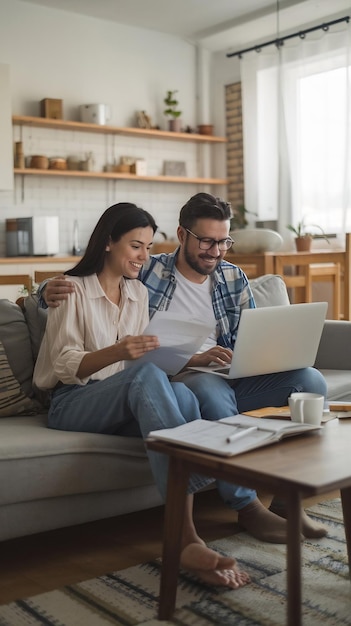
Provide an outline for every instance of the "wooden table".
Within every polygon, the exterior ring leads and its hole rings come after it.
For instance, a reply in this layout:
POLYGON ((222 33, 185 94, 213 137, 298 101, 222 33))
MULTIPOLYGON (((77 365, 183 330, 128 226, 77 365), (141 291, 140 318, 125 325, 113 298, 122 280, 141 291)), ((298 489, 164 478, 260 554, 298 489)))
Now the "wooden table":
POLYGON ((170 458, 167 499, 165 513, 165 523, 159 611, 159 620, 171 619, 175 606, 180 556, 182 525, 184 517, 187 485, 190 473, 199 473, 252 488, 261 489, 282 497, 286 500, 288 516, 287 523, 288 538, 287 547, 287 583, 288 589, 287 612, 287 626, 301 626, 301 520, 300 515, 302 498, 325 494, 340 488, 341 495, 349 564, 351 563, 351 466, 350 459, 351 419, 329 421, 319 432, 290 438, 282 442, 230 458, 226 458, 185 448, 169 443, 153 440, 147 440, 147 447, 151 450, 167 454, 170 458))
POLYGON ((284 276, 284 266, 293 266, 297 268, 313 264, 333 263, 341 265, 340 266, 344 289, 343 292, 344 295, 343 300, 344 320, 351 320, 351 282, 350 265, 351 261, 350 238, 350 234, 346 234, 346 250, 328 249, 313 250, 309 252, 278 252, 274 253, 274 273, 284 276))
POLYGON ((244 271, 248 278, 255 278, 262 275, 275 273, 274 264, 274 252, 267 252, 246 254, 242 253, 228 252, 225 257, 225 260, 238 266, 244 271))
POLYGON ((347 233, 345 237, 345 249, 332 249, 331 247, 324 249, 316 249, 309 252, 298 252, 294 251, 284 252, 279 251, 248 254, 228 252, 225 257, 226 260, 242 268, 249 278, 254 278, 266 274, 272 273, 284 276, 284 266, 292 266, 296 268, 312 264, 337 263, 340 265, 343 284, 343 305, 344 311, 343 320, 351 320, 351 233, 347 233))

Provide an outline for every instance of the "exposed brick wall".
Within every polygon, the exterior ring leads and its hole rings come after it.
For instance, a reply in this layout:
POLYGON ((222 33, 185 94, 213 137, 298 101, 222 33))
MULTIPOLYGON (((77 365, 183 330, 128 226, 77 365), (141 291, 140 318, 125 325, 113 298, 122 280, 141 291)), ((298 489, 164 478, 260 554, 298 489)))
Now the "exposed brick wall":
POLYGON ((226 116, 226 132, 228 140, 227 149, 227 163, 228 191, 228 200, 232 205, 233 209, 244 204, 244 181, 243 148, 242 111, 241 82, 225 86, 226 116))

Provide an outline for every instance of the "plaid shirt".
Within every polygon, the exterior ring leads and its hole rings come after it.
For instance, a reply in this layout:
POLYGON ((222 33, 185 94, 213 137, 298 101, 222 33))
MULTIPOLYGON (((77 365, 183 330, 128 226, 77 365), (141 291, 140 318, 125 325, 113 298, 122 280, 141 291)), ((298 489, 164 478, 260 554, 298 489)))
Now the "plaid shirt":
MULTIPOLYGON (((245 308, 255 308, 255 302, 246 276, 241 268, 222 260, 213 274, 213 282, 212 301, 213 309, 219 330, 217 341, 219 345, 233 349, 236 337, 241 310, 245 308)), ((177 285, 175 274, 175 264, 179 248, 174 253, 153 255, 141 270, 139 277, 149 291, 149 314, 151 319, 156 311, 168 310, 177 285)))

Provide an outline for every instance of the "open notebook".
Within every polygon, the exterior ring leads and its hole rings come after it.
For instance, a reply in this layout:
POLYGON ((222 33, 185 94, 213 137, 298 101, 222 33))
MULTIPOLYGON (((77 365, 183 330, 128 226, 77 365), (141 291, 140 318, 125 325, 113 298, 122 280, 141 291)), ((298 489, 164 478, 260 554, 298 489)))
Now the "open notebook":
POLYGON ((240 414, 235 416, 226 417, 218 421, 196 420, 174 428, 163 429, 149 432, 149 437, 212 453, 223 456, 232 456, 277 442, 286 437, 303 434, 312 431, 321 430, 320 426, 311 425, 276 419, 255 418, 240 414))

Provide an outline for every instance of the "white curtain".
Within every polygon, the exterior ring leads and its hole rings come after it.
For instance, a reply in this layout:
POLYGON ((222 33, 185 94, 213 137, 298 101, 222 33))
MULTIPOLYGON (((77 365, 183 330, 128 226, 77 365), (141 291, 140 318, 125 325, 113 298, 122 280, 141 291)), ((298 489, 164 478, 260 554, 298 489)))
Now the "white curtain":
POLYGON ((259 220, 277 220, 279 231, 287 242, 291 237, 286 224, 295 224, 303 218, 307 224, 317 224, 329 233, 336 233, 343 243, 343 233, 351 231, 351 57, 350 49, 351 26, 343 24, 328 31, 319 30, 304 37, 288 40, 278 50, 274 45, 263 48, 261 52, 246 53, 241 61, 243 109, 245 191, 245 203, 248 210, 256 213, 259 220))

